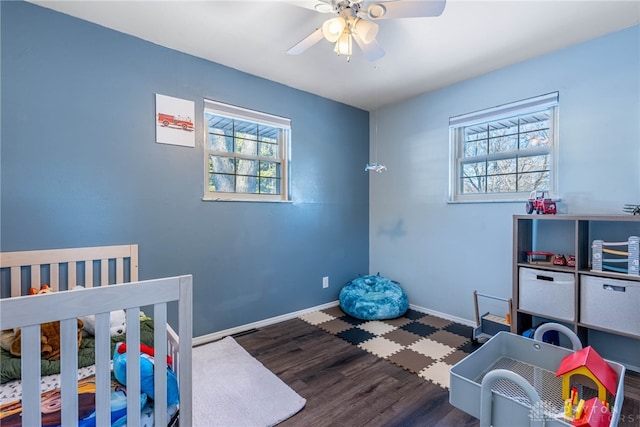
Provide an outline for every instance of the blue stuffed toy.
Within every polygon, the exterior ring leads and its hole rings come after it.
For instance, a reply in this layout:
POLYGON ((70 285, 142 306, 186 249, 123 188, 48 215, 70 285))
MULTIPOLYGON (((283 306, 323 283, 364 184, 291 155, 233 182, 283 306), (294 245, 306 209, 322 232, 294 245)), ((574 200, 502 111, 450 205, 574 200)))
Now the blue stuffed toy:
MULTIPOLYGON (((152 399, 154 399, 154 360, 153 356, 154 350, 146 345, 141 344, 140 352, 135 355, 140 357, 140 390, 152 399)), ((126 386, 126 375, 127 351, 125 343, 117 343, 113 357, 113 371, 115 379, 122 384, 126 386)), ((176 375, 171 368, 167 365, 167 406, 179 404, 179 393, 176 375)), ((170 359, 168 356, 168 364, 170 359)))

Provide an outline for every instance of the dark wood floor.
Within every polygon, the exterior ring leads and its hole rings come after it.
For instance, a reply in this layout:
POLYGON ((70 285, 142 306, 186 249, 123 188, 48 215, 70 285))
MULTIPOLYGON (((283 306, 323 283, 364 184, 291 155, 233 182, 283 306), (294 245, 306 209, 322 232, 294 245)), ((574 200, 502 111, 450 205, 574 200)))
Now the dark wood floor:
MULTIPOLYGON (((263 328, 235 338, 237 342, 308 401, 302 411, 278 426, 283 427, 314 426, 350 427, 367 426, 426 426, 430 427, 459 426, 478 426, 479 422, 474 418, 451 406, 448 401, 448 391, 369 353, 302 320, 294 319, 263 328)), ((640 376, 635 375, 626 382, 625 401, 619 427, 640 427, 640 376)))

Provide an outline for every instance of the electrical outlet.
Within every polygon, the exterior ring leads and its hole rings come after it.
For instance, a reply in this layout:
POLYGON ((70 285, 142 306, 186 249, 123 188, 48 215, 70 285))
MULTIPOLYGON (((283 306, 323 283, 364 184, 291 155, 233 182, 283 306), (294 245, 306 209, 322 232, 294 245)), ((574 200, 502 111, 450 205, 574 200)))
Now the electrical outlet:
POLYGON ((323 289, 329 287, 329 278, 328 276, 324 276, 322 280, 322 285, 323 289))

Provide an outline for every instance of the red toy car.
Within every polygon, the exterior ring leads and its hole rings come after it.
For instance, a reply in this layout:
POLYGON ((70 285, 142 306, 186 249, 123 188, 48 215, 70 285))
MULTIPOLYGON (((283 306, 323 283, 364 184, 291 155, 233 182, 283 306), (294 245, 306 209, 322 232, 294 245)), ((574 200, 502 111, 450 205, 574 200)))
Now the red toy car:
POLYGON ((556 265, 563 266, 567 265, 567 261, 563 254, 557 254, 556 256, 555 254, 553 261, 553 265, 556 265))
POLYGON ((531 215, 534 211, 538 214, 557 214, 556 202, 549 198, 548 197, 548 191, 544 190, 535 190, 530 193, 529 201, 528 199, 526 206, 526 212, 531 215))

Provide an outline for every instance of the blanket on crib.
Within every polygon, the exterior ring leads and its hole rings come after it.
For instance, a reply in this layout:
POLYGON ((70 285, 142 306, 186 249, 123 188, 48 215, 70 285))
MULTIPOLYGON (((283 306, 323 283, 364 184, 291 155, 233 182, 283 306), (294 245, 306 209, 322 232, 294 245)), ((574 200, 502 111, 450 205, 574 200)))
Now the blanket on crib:
MULTIPOLYGON (((12 380, 21 379, 21 358, 13 355, 4 349, 0 349, 0 383, 5 383, 12 380)), ((87 336, 81 342, 78 351, 78 368, 89 366, 95 364, 95 340, 93 336, 87 336)), ((149 346, 153 347, 153 320, 147 318, 140 321, 140 342, 149 346)), ((41 359, 41 375, 50 375, 60 373, 60 360, 51 360, 41 359)), ((111 337, 111 353, 112 355, 117 343, 126 341, 126 334, 111 337)))
MULTIPOLYGON (((96 425, 95 404, 95 377, 92 376, 79 381, 78 386, 79 427, 92 427, 96 425)), ((41 394, 41 414, 43 427, 56 427, 61 425, 61 393, 59 388, 41 394)), ((113 379, 111 385, 111 425, 124 425, 126 421, 126 388, 113 379)), ((22 426, 22 405, 20 399, 0 406, 0 424, 4 427, 15 427, 22 426)), ((144 407, 147 402, 147 395, 141 392, 140 409, 144 407)))

